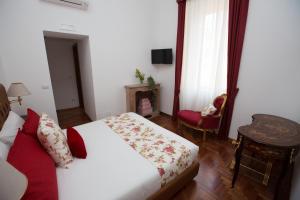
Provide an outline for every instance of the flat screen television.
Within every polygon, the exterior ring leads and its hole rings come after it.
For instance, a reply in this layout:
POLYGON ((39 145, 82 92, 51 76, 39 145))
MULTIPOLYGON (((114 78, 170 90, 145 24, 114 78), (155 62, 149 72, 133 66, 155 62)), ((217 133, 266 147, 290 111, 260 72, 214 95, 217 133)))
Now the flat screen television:
POLYGON ((172 50, 171 48, 169 49, 155 49, 151 50, 152 65, 153 64, 172 64, 173 58, 172 50))

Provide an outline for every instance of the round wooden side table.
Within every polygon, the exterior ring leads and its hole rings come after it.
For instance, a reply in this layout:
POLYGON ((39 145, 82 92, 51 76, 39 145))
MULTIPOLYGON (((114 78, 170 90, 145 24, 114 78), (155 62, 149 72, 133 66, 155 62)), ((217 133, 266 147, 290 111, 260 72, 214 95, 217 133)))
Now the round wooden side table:
MULTIPOLYGON (((234 173, 232 181, 232 187, 234 187, 239 171, 242 153, 244 148, 251 148, 258 153, 264 158, 270 161, 276 159, 281 161, 282 167, 276 186, 274 197, 274 199, 289 199, 292 175, 295 159, 300 147, 300 125, 293 121, 281 117, 263 114, 256 114, 252 116, 253 119, 252 124, 244 126, 238 127, 238 146, 235 155, 235 160, 234 173)), ((267 170, 271 171, 270 166, 271 166, 269 161, 267 165, 267 170)), ((267 181, 269 177, 265 176, 263 181, 267 181)))

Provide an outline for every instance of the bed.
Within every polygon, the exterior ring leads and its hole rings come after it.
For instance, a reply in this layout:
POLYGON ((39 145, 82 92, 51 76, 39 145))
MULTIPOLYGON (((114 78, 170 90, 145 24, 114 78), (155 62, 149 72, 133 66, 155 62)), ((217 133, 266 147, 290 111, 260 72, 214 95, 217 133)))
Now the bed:
MULTIPOLYGON (((117 116, 111 117, 97 121, 75 127, 84 140, 88 154, 86 160, 75 159, 70 166, 69 169, 57 168, 56 172, 59 198, 63 200, 92 199, 168 199, 170 198, 196 176, 199 168, 199 164, 197 160, 198 152, 198 146, 134 113, 128 113, 117 116), (125 137, 124 131, 119 128, 128 122, 140 123, 143 131, 150 128, 152 132, 159 133, 159 137, 169 141, 176 145, 182 145, 188 150, 189 154, 185 156, 186 158, 185 166, 170 164, 176 163, 176 159, 182 159, 182 156, 172 157, 173 162, 160 164, 163 165, 163 174, 154 161, 145 157, 146 154, 138 150, 139 145, 145 146, 145 143, 137 143, 137 147, 132 146, 129 139, 125 137)), ((4 87, 0 84, 0 130, 7 117, 10 110, 9 104, 4 87)), ((156 148, 153 150, 152 146, 155 146, 154 141, 146 141, 151 143, 149 147, 151 151, 160 151, 156 148)))

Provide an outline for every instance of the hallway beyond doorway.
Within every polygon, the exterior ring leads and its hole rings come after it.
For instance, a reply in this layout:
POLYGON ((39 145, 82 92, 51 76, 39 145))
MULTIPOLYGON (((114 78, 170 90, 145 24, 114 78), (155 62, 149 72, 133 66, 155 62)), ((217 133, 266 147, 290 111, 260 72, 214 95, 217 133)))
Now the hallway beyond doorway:
POLYGON ((78 107, 77 108, 73 108, 60 110, 57 110, 57 115, 60 127, 63 129, 71 127, 76 126, 87 123, 92 121, 86 114, 82 107, 78 107))

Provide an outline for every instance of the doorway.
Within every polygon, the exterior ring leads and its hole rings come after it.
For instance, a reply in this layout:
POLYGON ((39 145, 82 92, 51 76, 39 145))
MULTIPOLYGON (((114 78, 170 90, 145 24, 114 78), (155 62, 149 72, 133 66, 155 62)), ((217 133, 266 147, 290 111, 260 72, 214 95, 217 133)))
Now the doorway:
POLYGON ((82 77, 82 75, 86 76, 86 66, 80 66, 83 64, 80 59, 84 60, 83 56, 80 56, 79 46, 83 39, 77 39, 57 37, 46 36, 44 38, 52 86, 58 121, 59 125, 63 128, 72 127, 92 121, 90 116, 86 111, 86 107, 90 107, 89 97, 85 96, 84 89, 89 89, 89 85, 83 80, 88 77, 82 77))

